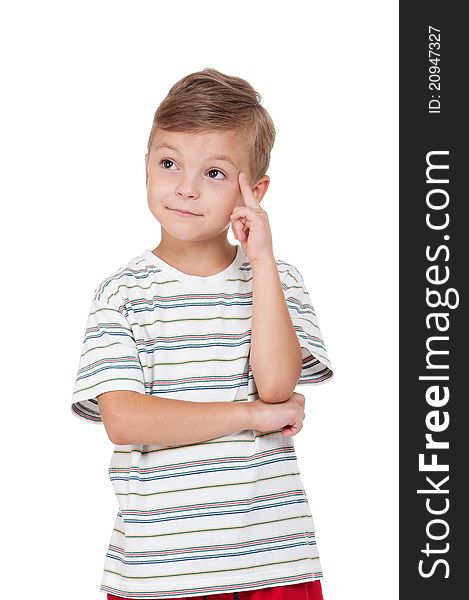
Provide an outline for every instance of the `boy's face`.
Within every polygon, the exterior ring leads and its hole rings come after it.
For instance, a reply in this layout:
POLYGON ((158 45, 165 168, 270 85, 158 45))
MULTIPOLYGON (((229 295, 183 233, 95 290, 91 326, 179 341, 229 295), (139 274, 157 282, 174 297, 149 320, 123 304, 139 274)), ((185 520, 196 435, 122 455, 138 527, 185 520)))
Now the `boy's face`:
MULTIPOLYGON (((147 197, 150 210, 166 231, 175 238, 188 241, 210 239, 220 234, 230 226, 230 216, 235 206, 243 206, 244 202, 238 179, 240 171, 244 172, 249 181, 251 177, 247 145, 242 133, 234 131, 194 133, 190 132, 171 132, 158 129, 154 133, 150 154, 145 156, 147 187, 147 197), (182 215, 174 210, 194 212, 196 216, 182 215)), ((263 176, 252 189, 259 203, 269 184, 269 176, 263 176)))

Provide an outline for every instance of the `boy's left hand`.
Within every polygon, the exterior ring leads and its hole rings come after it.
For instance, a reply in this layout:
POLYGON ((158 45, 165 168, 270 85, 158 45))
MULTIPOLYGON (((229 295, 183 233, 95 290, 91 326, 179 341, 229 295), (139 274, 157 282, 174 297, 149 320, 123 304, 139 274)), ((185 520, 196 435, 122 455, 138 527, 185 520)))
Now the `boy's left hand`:
POLYGON ((245 206, 239 206, 235 207, 230 217, 233 232, 236 239, 240 241, 243 251, 252 263, 256 261, 268 260, 273 258, 272 238, 268 216, 266 212, 260 206, 251 189, 244 173, 240 172, 238 179, 245 206))

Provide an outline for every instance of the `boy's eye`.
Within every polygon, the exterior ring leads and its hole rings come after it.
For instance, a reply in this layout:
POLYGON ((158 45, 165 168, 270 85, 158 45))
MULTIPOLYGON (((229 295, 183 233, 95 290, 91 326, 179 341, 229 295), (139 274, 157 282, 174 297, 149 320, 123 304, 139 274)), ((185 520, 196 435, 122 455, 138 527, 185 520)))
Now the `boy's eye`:
POLYGON ((211 173, 217 173, 222 175, 222 179, 226 177, 223 172, 217 169, 212 169, 207 173, 209 173, 209 177, 214 179, 220 179, 216 177, 211 177, 210 174, 211 173))
POLYGON ((167 169, 171 168, 166 166, 169 162, 170 165, 172 165, 174 164, 172 160, 168 159, 163 159, 160 162, 160 164, 162 164, 164 169, 169 168, 167 169))
MULTIPOLYGON (((213 179, 225 179, 226 177, 224 173, 218 169, 212 169, 208 171, 209 177, 213 179), (216 175, 221 175, 221 177, 220 177, 216 175), (214 175, 211 174, 216 174, 214 175)), ((164 159, 160 160, 160 165, 166 170, 170 170, 173 166, 176 167, 175 163, 170 159, 164 159)))

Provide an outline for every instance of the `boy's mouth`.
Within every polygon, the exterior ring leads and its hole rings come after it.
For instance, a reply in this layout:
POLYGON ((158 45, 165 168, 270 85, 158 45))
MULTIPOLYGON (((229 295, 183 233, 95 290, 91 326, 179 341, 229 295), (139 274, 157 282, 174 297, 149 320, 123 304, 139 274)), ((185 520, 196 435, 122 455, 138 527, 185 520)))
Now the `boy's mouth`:
POLYGON ((166 207, 173 212, 182 216, 190 217, 191 216, 201 216, 201 215, 188 211, 176 209, 170 208, 172 207, 166 207))

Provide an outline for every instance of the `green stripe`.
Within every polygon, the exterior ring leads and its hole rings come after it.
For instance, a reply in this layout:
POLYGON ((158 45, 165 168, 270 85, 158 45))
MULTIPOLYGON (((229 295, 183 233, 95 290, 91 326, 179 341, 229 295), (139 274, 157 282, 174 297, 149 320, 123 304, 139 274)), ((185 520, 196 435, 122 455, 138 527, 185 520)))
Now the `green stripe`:
POLYGON ((135 577, 124 575, 122 573, 104 569, 104 572, 110 573, 126 579, 134 579, 138 580, 143 579, 152 579, 170 577, 191 576, 204 574, 219 573, 238 571, 243 571, 285 564, 289 564, 306 560, 310 561, 319 559, 319 556, 315 557, 305 557, 292 560, 273 562, 266 563, 245 567, 226 569, 221 569, 210 571, 205 571, 181 573, 175 573, 166 575, 142 576, 135 577))
POLYGON ((101 380, 97 383, 85 388, 80 388, 75 391, 75 395, 84 391, 87 391, 99 386, 99 385, 115 381, 133 381, 141 385, 143 385, 142 381, 138 379, 122 377, 112 377, 111 379, 105 380, 101 380))
POLYGON ((122 534, 127 538, 155 538, 187 534, 211 532, 216 531, 229 531, 254 527, 287 521, 290 521, 300 519, 310 519, 311 515, 305 514, 307 515, 298 515, 276 520, 266 521, 238 526, 224 527, 182 531, 174 531, 166 533, 142 535, 130 535, 127 533, 114 528, 114 531, 122 534))
MULTIPOLYGON (((116 496, 122 496, 126 497, 131 495, 144 497, 153 496, 157 496, 163 494, 168 494, 182 492, 187 492, 195 490, 199 490, 215 488, 224 488, 234 486, 239 487, 242 485, 249 485, 265 481, 279 479, 291 476, 298 476, 300 473, 294 472, 295 473, 290 473, 272 476, 271 477, 261 478, 251 481, 244 481, 222 484, 217 484, 185 488, 154 492, 145 494, 145 493, 130 492, 126 493, 116 492, 116 496)), ((278 493, 280 492, 274 491, 268 493, 278 493)), ((115 468, 114 466, 109 468, 115 468)))
POLYGON ((179 283, 179 280, 175 279, 171 280, 161 281, 156 282, 152 282, 149 286, 145 287, 142 286, 137 284, 135 285, 130 285, 122 284, 118 285, 115 292, 109 296, 107 300, 109 301, 109 299, 118 294, 120 290, 120 288, 130 289, 134 288, 138 288, 144 290, 148 290, 153 286, 156 284, 161 285, 173 283, 179 283))
POLYGON ((220 362, 232 362, 241 360, 245 360, 249 358, 249 354, 247 355, 243 355, 233 358, 228 358, 224 359, 220 358, 210 358, 203 360, 203 359, 182 361, 168 362, 158 360, 154 365, 147 365, 146 364, 147 368, 151 368, 162 365, 180 365, 194 363, 220 362))

